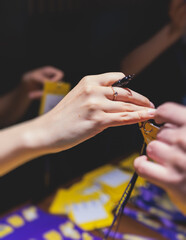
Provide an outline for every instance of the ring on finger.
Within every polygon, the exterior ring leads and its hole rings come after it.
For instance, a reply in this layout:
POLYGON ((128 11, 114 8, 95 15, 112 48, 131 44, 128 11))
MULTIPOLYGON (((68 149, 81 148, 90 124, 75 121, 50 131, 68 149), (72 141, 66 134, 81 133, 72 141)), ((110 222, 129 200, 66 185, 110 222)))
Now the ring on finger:
POLYGON ((118 92, 114 90, 114 89, 111 85, 111 88, 113 92, 113 101, 115 101, 118 95, 118 92))

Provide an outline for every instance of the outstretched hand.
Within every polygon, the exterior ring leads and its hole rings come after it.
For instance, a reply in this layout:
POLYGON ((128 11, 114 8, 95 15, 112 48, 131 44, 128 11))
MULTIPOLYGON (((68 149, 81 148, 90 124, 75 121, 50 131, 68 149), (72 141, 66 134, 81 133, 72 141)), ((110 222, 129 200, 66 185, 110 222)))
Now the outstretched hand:
POLYGON ((64 73, 60 70, 54 67, 50 66, 46 66, 26 73, 23 75, 22 82, 28 92, 28 97, 31 99, 37 99, 42 97, 43 91, 42 91, 44 83, 47 81, 52 81, 54 82, 61 81, 64 76, 64 73))
POLYGON ((0 171, 0 175, 4 174, 34 158, 50 153, 58 152, 72 147, 94 136, 108 127, 135 123, 149 119, 154 117, 155 110, 153 108, 153 104, 145 97, 129 89, 126 89, 111 87, 113 83, 123 78, 125 74, 119 73, 109 73, 93 76, 88 76, 82 79, 77 86, 70 91, 63 99, 60 103, 49 112, 39 117, 34 119, 1 131, 0 138, 0 143, 4 146, 2 149, 0 159, 1 166, 0 171))
POLYGON ((48 151, 60 151, 74 146, 94 136, 109 127, 118 126, 129 124, 132 124, 149 119, 154 117, 154 113, 153 104, 145 97, 129 89, 124 89, 116 87, 111 88, 112 84, 124 77, 124 73, 108 73, 104 74, 84 77, 74 89, 53 109, 46 115, 44 116, 45 120, 45 127, 47 124, 47 135, 50 136, 45 139, 48 151), (113 88, 118 94, 115 99, 114 97, 113 88), (48 138, 48 142, 46 142, 48 138))
POLYGON ((180 33, 180 35, 183 35, 185 33, 186 29, 186 2, 183 0, 172 0, 170 4, 169 13, 169 15, 171 20, 172 30, 180 33))

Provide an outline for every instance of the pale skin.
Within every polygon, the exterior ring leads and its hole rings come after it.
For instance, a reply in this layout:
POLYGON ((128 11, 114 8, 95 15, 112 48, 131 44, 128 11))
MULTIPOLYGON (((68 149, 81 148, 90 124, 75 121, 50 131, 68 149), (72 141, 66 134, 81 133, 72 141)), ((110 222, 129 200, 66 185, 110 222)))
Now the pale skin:
POLYGON ((42 90, 45 82, 48 81, 54 81, 54 82, 62 80, 64 73, 60 70, 50 66, 46 66, 38 69, 36 69, 26 73, 23 75, 19 85, 13 90, 7 94, 0 97, 0 126, 3 127, 8 126, 14 123, 20 119, 28 108, 32 101, 32 100, 40 98, 42 95, 42 90))
POLYGON ((2 147, 0 154, 0 175, 3 175, 15 168, 23 164, 32 159, 45 154, 59 152, 70 148, 94 136, 109 127, 118 126, 140 122, 154 117, 155 110, 153 108, 153 104, 145 97, 129 89, 114 88, 114 91, 119 92, 117 98, 113 102, 113 91, 111 85, 124 77, 124 73, 108 73, 94 76, 88 76, 82 79, 60 103, 48 113, 30 121, 5 129, 0 132, 0 143, 2 147))
POLYGON ((177 41, 181 38, 186 31, 186 3, 182 0, 172 0, 170 4, 169 10, 170 22, 163 27, 152 37, 141 45, 136 48, 123 59, 121 63, 121 70, 127 74, 135 73, 136 75, 142 71, 150 64, 160 55, 177 41))
POLYGON ((166 190, 172 200, 179 209, 186 215, 186 203, 185 199, 186 193, 186 107, 173 103, 166 103, 158 108, 155 114, 155 121, 160 124, 166 123, 160 130, 157 136, 157 140, 153 141, 147 145, 147 156, 142 156, 136 159, 134 163, 135 168, 139 175, 143 177, 166 190), (152 159, 154 161, 148 161, 148 158, 152 159))

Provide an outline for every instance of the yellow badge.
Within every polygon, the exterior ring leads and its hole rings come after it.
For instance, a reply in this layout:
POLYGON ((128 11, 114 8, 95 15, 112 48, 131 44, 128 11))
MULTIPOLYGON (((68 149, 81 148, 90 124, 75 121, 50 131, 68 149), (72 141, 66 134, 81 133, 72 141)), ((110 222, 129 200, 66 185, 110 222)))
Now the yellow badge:
POLYGON ((49 111, 59 103, 65 96, 70 90, 71 86, 69 83, 60 82, 56 82, 46 81, 44 87, 44 92, 42 97, 41 102, 39 113, 40 115, 45 113, 49 111))
POLYGON ((151 141, 156 139, 157 134, 159 130, 159 127, 158 127, 151 123, 147 121, 146 122, 140 123, 139 124, 140 129, 142 133, 146 144, 150 143, 151 141))

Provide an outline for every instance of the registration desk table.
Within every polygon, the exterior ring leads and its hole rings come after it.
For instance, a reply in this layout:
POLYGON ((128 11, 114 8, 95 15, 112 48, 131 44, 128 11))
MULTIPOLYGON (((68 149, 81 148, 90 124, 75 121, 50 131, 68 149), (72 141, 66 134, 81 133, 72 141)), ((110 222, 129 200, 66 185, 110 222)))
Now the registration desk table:
MULTIPOLYGON (((153 238, 159 240, 168 240, 156 232, 146 227, 140 223, 127 216, 122 215, 118 229, 118 232, 126 234, 132 234, 141 236, 146 237, 153 238)), ((36 204, 33 204, 38 207, 42 210, 46 212, 48 212, 49 207, 51 204, 54 198, 55 194, 55 191, 54 193, 46 197, 42 200, 36 204)), ((31 204, 31 205, 34 203, 30 202, 28 202, 20 206, 16 206, 16 207, 2 214, 1 213, 1 217, 7 216, 9 214, 23 207, 31 204)), ((103 238, 103 233, 102 235, 101 231, 96 230, 92 232, 95 236, 97 236, 103 238)), ((28 240, 26 239, 16 239, 15 237, 15 240, 28 240)), ((132 207, 129 203, 128 206, 132 207)), ((110 238, 108 239, 112 239, 114 238, 110 238)))
MULTIPOLYGON (((158 233, 146 227, 140 223, 127 216, 122 215, 121 220, 118 228, 118 232, 124 233, 137 235, 142 236, 150 237, 159 240, 168 240, 168 239, 163 237, 158 233)), ((54 197, 54 194, 51 194, 53 195, 49 196, 39 203, 38 202, 38 206, 42 209, 46 211, 48 211, 50 205, 54 197)), ((101 232, 97 230, 92 233, 95 235, 101 237, 103 237, 104 236, 100 233, 101 232)), ((132 207, 129 203, 128 205, 131 207, 132 207)), ((111 239, 113 238, 108 238, 111 239)))
MULTIPOLYGON (((133 234, 133 235, 146 237, 151 239, 164 240, 171 240, 164 237, 157 232, 152 230, 144 225, 129 217, 123 214, 120 219, 120 221, 118 227, 117 232, 125 234, 133 234)), ((30 202, 26 202, 26 203, 20 206, 17 206, 13 209, 9 209, 8 212, 3 213, 0 217, 2 217, 6 216, 14 211, 29 205, 34 205, 40 209, 47 213, 49 213, 49 208, 55 197, 58 189, 57 189, 52 193, 51 193, 43 198, 43 199, 39 201, 34 203, 30 202)), ((63 188, 68 188, 82 179, 78 178, 60 187, 63 188)), ((101 230, 93 230, 95 231, 91 232, 94 236, 100 237, 103 239, 104 236, 101 230)), ((139 209, 135 208, 130 202, 126 206, 137 210, 139 209)), ((31 240, 29 239, 16 239, 16 238, 13 240, 31 240)), ((134 238, 134 240, 136 240, 139 238, 134 238)), ((114 239, 110 237, 109 239, 114 239)), ((113 231, 115 230, 113 227, 113 231)), ((58 239, 54 239, 52 240, 56 240, 58 239)), ((141 209, 138 210, 142 211, 141 209)), ((65 216, 60 215, 63 217, 65 216)), ((1 235, 0 238, 1 240, 1 235)), ((38 239, 33 239, 36 240, 38 239)))

